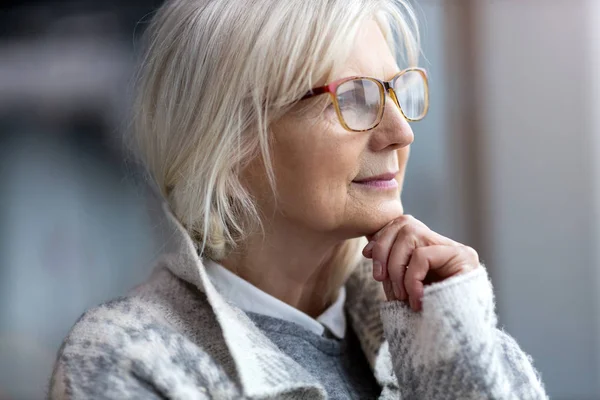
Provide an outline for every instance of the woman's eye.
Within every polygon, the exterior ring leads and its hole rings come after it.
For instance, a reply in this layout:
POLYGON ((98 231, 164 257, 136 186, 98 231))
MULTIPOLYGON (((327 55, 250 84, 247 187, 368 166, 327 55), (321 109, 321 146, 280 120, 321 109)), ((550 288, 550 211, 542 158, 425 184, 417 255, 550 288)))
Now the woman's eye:
POLYGON ((346 100, 347 99, 338 99, 338 105, 341 110, 348 109, 351 104, 351 102, 346 100))
POLYGON ((338 95, 338 102, 340 109, 346 109, 354 107, 363 100, 364 100, 364 96, 360 92, 354 91, 349 91, 338 95))

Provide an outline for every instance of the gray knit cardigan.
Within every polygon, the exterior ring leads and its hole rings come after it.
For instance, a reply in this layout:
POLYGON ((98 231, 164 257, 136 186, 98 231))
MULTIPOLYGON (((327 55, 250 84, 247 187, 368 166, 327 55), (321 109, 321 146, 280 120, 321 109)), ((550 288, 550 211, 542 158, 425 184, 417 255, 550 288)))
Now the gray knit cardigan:
MULTIPOLYGON (((127 295, 88 311, 78 320, 59 351, 50 384, 49 397, 54 399, 326 399, 327 395, 318 380, 275 346, 242 311, 224 300, 209 280, 190 237, 167 210, 169 232, 163 253, 150 279, 127 295)), ((547 399, 541 382, 528 357, 511 337, 497 328, 492 288, 484 267, 425 288, 422 312, 416 313, 399 301, 386 302, 380 284, 372 279, 371 268, 367 262, 360 262, 346 284, 347 296, 346 310, 375 378, 381 387, 380 399, 547 399)))

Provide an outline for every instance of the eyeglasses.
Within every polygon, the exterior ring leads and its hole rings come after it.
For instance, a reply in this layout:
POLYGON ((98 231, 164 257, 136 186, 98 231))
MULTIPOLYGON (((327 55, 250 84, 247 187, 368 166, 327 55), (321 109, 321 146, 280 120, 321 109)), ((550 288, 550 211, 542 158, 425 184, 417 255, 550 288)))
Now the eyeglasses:
POLYGON ((382 121, 387 91, 407 121, 419 121, 426 116, 429 106, 428 80, 426 71, 421 68, 409 68, 400 72, 389 81, 384 81, 369 77, 349 77, 338 80, 324 86, 314 88, 304 95, 302 100, 326 93, 330 94, 333 104, 340 122, 346 130, 357 132, 367 131, 376 127, 382 121))

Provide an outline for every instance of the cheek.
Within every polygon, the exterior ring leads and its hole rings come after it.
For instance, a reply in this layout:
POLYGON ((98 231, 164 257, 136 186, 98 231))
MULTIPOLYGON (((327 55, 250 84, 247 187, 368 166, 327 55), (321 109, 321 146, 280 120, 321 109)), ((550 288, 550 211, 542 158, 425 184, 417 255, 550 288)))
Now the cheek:
POLYGON ((279 196, 281 200, 281 207, 287 216, 299 218, 312 225, 318 225, 324 229, 329 226, 341 223, 348 198, 349 185, 355 174, 359 165, 360 152, 352 146, 339 141, 316 140, 311 141, 301 140, 295 143, 282 143, 274 149, 274 164, 279 196))

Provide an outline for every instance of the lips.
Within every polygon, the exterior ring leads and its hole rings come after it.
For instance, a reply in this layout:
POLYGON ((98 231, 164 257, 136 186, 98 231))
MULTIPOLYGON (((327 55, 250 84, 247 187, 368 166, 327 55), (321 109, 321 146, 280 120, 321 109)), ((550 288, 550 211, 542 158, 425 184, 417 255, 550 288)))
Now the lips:
POLYGON ((393 173, 385 173, 380 175, 368 177, 366 178, 357 179, 353 180, 353 182, 358 183, 365 183, 381 181, 390 181, 396 177, 397 173, 397 172, 393 173))

